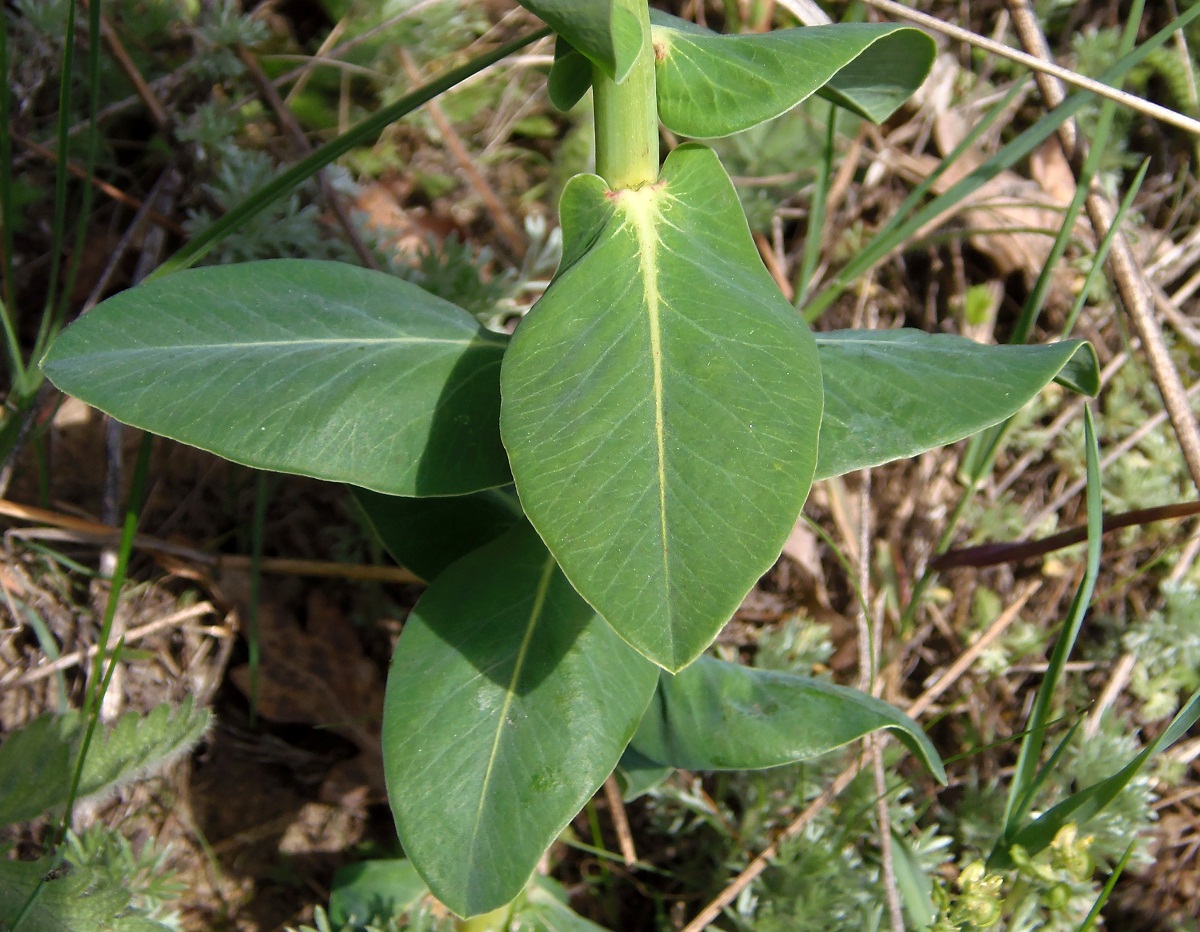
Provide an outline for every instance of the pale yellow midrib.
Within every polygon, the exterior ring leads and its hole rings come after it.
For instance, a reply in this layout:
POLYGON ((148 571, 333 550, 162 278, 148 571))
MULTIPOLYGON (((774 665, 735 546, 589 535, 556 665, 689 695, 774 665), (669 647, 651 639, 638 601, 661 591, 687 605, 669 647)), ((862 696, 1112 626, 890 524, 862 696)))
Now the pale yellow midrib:
POLYGON ((630 203, 628 212, 637 243, 650 331, 650 344, 653 380, 653 394, 660 517, 660 527, 664 589, 670 589, 666 500, 664 399, 660 312, 661 306, 657 263, 658 240, 654 219, 657 208, 653 199, 648 198, 640 203, 630 203))
POLYGON ((533 633, 542 614, 556 563, 551 556, 547 560, 538 584, 525 633, 521 642, 502 706, 494 739, 480 789, 480 800, 471 836, 472 843, 477 838, 489 787, 508 715, 532 641, 533 633))

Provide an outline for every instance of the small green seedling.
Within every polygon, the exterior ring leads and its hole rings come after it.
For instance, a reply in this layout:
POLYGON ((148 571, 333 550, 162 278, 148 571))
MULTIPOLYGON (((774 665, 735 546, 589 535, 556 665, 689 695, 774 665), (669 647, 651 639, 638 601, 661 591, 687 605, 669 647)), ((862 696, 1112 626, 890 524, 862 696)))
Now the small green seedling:
POLYGON ((521 0, 559 36, 550 96, 565 108, 593 89, 598 172, 573 177, 562 195, 563 258, 555 279, 512 337, 484 329, 465 311, 384 273, 316 261, 273 261, 178 272, 111 298, 67 330, 42 364, 55 385, 124 421, 248 465, 348 483, 394 556, 430 581, 399 638, 387 688, 383 744, 391 803, 406 856, 433 893, 462 917, 495 912, 520 895, 543 853, 628 752, 638 768, 761 769, 820 754, 878 729, 890 729, 941 779, 938 755, 915 722, 871 696, 802 677, 750 670, 702 656, 759 577, 776 561, 815 478, 834 476, 950 443, 1006 419, 1052 379, 1093 394, 1098 383, 1094 355, 1082 342, 1000 348, 914 331, 812 333, 778 289, 759 258, 729 178, 712 149, 690 142, 659 162, 659 126, 688 139, 723 136, 774 118, 816 93, 871 120, 886 119, 925 78, 935 50, 923 32, 886 25, 836 25, 745 36, 720 35, 649 11, 643 0, 521 0))

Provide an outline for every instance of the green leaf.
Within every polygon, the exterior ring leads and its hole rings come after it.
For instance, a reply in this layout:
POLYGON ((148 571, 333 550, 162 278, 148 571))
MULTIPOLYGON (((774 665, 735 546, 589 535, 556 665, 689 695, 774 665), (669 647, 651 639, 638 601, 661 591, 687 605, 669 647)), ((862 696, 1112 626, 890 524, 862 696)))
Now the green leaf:
POLYGON ((339 868, 334 874, 328 915, 335 925, 360 927, 372 922, 384 922, 402 915, 413 906, 428 892, 428 888, 410 861, 403 859, 361 861, 339 868))
POLYGON ((726 35, 662 25, 652 26, 660 120, 673 132, 700 139, 730 135, 779 116, 817 92, 877 123, 889 117, 923 82, 934 60, 935 44, 920 30, 888 24, 836 24, 743 35, 726 35))
POLYGON ((712 150, 690 144, 670 153, 659 183, 611 193, 597 176, 575 176, 563 194, 564 254, 576 257, 518 328, 502 367, 501 429, 524 510, 577 589, 632 646, 666 669, 679 670, 702 652, 782 549, 811 484, 821 412, 821 384, 815 342, 762 266, 730 182, 712 150))
POLYGON ((512 932, 607 932, 604 928, 593 923, 570 909, 566 892, 561 885, 551 878, 535 875, 525 892, 522 901, 514 912, 508 929, 512 932))
MULTIPOLYGON (((27 820, 49 809, 66 803, 78 746, 83 730, 78 713, 73 711, 60 715, 43 715, 11 733, 0 746, 0 826, 27 820)), ((208 709, 196 709, 189 698, 177 707, 162 704, 144 715, 134 712, 126 713, 109 729, 98 729, 92 739, 79 786, 80 798, 138 776, 141 772, 191 748, 201 738, 212 720, 208 709)))
POLYGON ((632 742, 632 747, 648 759, 688 770, 735 770, 768 768, 813 758, 880 729, 891 730, 943 784, 946 776, 937 752, 918 724, 891 705, 862 692, 809 677, 750 668, 704 656, 677 675, 663 674, 656 694, 632 742))
POLYGON ((0 748, 0 826, 21 822, 34 818, 46 810, 65 803, 69 792, 71 772, 80 731, 78 713, 72 711, 62 715, 44 714, 8 734, 0 748))
POLYGON ((588 59, 559 36, 556 41, 555 58, 547 79, 547 91, 552 104, 562 112, 568 112, 580 101, 591 87, 592 79, 592 65, 588 59))
POLYGON ((500 907, 519 894, 544 851, 612 771, 654 691, 657 669, 628 647, 571 588, 531 527, 524 524, 451 566, 434 581, 410 615, 399 640, 388 679, 383 732, 385 770, 391 803, 404 850, 436 896, 459 915, 475 915, 500 907))
POLYGON ((412 498, 385 495, 350 486, 350 492, 384 547, 397 562, 428 581, 433 579, 449 565, 500 536, 523 518, 519 502, 512 488, 484 490, 467 496, 412 498))
POLYGON ((615 773, 624 801, 629 802, 645 794, 659 785, 673 773, 675 768, 652 761, 633 747, 629 745, 622 755, 615 773))
POLYGON ((1098 387, 1098 368, 1094 350, 1081 340, 1034 346, 986 345, 955 336, 903 329, 875 331, 840 330, 817 334, 825 398, 816 476, 824 478, 910 456, 962 439, 1013 415, 1052 380, 1068 372, 1081 388, 1098 387))
POLYGON ((643 0, 518 0, 522 5, 546 22, 563 39, 604 70, 606 74, 619 82, 627 75, 643 45, 642 14, 637 7, 643 0))
POLYGON ((116 295, 90 312, 62 333, 42 365, 56 386, 132 425, 196 446, 245 465, 345 482, 396 495, 459 495, 509 482, 506 458, 497 434, 499 365, 507 339, 482 329, 469 313, 394 277, 344 264, 302 260, 278 260, 184 271, 116 295))
MULTIPOLYGON (((32 907, 25 915, 20 927, 21 932, 64 932, 68 930, 95 932, 168 932, 171 927, 150 919, 130 908, 130 894, 104 875, 90 868, 70 866, 42 884, 32 907)), ((54 866, 51 857, 37 861, 15 861, 0 859, 0 928, 9 929, 39 883, 54 866)))

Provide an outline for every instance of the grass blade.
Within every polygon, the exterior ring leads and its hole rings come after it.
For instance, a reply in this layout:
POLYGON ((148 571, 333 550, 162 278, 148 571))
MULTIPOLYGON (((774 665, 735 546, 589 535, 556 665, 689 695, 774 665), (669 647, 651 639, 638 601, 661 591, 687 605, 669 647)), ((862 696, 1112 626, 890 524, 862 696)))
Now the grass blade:
MULTIPOLYGON (((917 232, 922 227, 969 196, 997 175, 1028 155, 1055 132, 1061 124, 1078 113, 1095 96, 1090 92, 1076 92, 1003 147, 997 153, 960 181, 900 223, 882 230, 867 248, 838 272, 833 281, 814 298, 804 311, 804 319, 810 323, 818 318, 847 287, 917 232)), ((1100 80, 1111 85, 1179 30, 1200 16, 1200 6, 1189 9, 1137 48, 1122 57, 1102 74, 1100 80)))
POLYGON ((1127 864, 1134 849, 1134 842, 1131 841, 1118 863, 1113 870, 1089 912, 1080 926, 1078 932, 1089 932, 1094 928, 1102 910, 1127 864))
POLYGON ((1046 672, 1031 711, 1028 732, 1022 743, 1006 805, 1001 836, 992 857, 1006 853, 1018 830, 1018 825, 1027 814, 1039 781, 1039 766, 1055 692, 1086 615, 1099 571, 1103 516, 1098 445, 1090 408, 1085 406, 1085 448, 1087 464, 1087 493, 1088 535, 1086 569, 1050 658, 1046 672))
POLYGON ((802 308, 811 288, 825 238, 827 203, 832 172, 832 163, 835 153, 836 128, 838 108, 830 104, 827 122, 825 144, 814 185, 801 265, 797 283, 795 305, 802 308))
POLYGON ((77 13, 75 0, 68 0, 65 17, 63 54, 61 59, 57 125, 57 152, 59 156, 56 161, 55 186, 50 264, 47 280, 47 293, 43 311, 43 324, 52 313, 57 300, 57 283, 59 279, 66 216, 68 173, 68 145, 69 139, 71 87, 73 79, 73 59, 77 13))

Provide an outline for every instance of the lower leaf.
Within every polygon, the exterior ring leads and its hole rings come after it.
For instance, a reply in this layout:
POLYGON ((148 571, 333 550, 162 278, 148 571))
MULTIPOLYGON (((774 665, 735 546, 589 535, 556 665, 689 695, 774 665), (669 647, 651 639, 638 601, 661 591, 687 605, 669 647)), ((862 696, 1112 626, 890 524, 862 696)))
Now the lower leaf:
POLYGON ((388 681, 383 728, 385 770, 390 800, 404 850, 435 895, 453 911, 466 917, 496 909, 519 895, 542 854, 614 768, 654 692, 658 669, 626 644, 570 586, 532 528, 525 523, 452 565, 432 583, 409 617, 396 650, 388 681))
POLYGON ((808 677, 750 668, 704 656, 677 675, 663 674, 655 697, 630 746, 647 759, 688 770, 725 770, 764 769, 815 757, 880 729, 891 730, 943 784, 946 776, 937 751, 916 722, 891 705, 860 691, 808 677))

